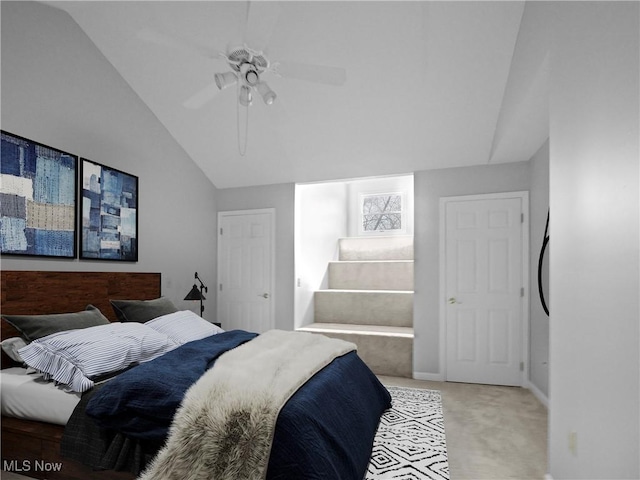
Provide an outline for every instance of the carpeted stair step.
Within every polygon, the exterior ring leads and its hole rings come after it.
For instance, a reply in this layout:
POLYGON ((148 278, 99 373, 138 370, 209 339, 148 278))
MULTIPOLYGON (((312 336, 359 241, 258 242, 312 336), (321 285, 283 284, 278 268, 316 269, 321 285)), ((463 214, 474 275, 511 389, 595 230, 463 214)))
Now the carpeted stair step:
POLYGON ((414 266, 412 260, 388 260, 384 261, 346 261, 330 262, 328 266, 328 283, 329 289, 367 290, 413 290, 414 266))
POLYGON ((414 260, 413 236, 376 236, 374 237, 352 237, 339 239, 339 260, 343 261, 356 260, 414 260))
POLYGON ((313 323, 297 330, 323 334, 330 337, 341 339, 355 343, 358 349, 358 354, 375 374, 391 376, 412 378, 414 332, 412 328, 404 327, 377 326, 365 325, 350 325, 331 323, 313 323))
POLYGON ((318 323, 353 324, 399 327, 413 327, 413 291, 373 290, 345 290, 333 289, 316 291, 314 295, 314 320, 318 323))

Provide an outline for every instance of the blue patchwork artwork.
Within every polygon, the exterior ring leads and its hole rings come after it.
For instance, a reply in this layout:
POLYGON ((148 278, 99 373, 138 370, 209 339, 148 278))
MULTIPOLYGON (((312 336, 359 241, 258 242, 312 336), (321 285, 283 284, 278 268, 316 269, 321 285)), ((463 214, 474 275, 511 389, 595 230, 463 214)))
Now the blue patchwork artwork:
POLYGON ((76 240, 77 157, 68 153, 8 132, 1 131, 0 189, 0 249, 2 254, 75 258, 77 249, 76 240))
POLYGON ((138 177, 123 172, 82 158, 81 239, 80 259, 90 259, 128 261, 138 261, 138 224, 137 220, 138 204, 138 177))

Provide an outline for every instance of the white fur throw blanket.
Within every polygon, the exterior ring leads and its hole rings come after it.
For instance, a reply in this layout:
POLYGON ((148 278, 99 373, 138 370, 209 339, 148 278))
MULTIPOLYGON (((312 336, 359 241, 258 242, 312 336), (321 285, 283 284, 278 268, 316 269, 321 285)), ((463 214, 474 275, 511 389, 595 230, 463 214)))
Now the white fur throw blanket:
POLYGON ((187 392, 173 420, 167 442, 139 480, 218 480, 265 479, 276 422, 280 410, 291 396, 311 377, 334 359, 355 349, 355 344, 305 332, 271 330, 220 356, 213 368, 203 375, 187 392))

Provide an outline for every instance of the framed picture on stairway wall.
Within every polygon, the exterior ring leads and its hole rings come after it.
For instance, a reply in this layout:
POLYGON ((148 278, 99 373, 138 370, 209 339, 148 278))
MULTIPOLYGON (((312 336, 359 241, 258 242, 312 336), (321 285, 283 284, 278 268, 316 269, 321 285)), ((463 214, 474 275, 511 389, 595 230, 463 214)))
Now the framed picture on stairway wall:
POLYGON ((138 177, 84 158, 81 161, 82 194, 81 199, 81 240, 80 259, 86 259, 138 262, 138 177))

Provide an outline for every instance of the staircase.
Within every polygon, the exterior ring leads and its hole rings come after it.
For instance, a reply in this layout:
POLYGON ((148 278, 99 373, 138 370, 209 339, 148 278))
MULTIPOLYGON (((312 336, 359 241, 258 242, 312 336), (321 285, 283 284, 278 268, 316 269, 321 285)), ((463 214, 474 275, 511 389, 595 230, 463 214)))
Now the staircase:
POLYGON ((413 236, 394 236, 390 237, 368 237, 344 238, 339 240, 339 260, 328 264, 328 289, 314 292, 314 323, 299 328, 299 330, 319 333, 353 342, 358 346, 358 354, 375 374, 412 378, 413 367, 413 236))

